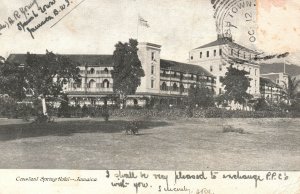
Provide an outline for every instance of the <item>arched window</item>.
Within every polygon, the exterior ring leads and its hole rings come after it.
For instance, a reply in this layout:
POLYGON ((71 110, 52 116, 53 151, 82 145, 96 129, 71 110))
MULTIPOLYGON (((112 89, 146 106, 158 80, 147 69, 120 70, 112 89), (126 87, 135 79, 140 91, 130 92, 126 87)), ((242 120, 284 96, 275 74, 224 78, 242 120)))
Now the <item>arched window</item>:
POLYGON ((90 74, 94 74, 95 72, 94 68, 91 68, 90 70, 90 74))
POLYGON ((104 71, 105 74, 108 74, 109 72, 108 68, 105 68, 104 71))
POLYGON ((177 91, 178 89, 178 87, 176 83, 174 83, 173 86, 173 91, 177 91))
POLYGON ((180 84, 180 93, 183 93, 184 91, 184 85, 182 84, 180 84))
POLYGON ((91 88, 95 88, 96 87, 96 83, 95 80, 91 79, 89 82, 88 87, 91 88))
POLYGON ((109 88, 109 82, 106 78, 105 80, 103 80, 102 84, 104 88, 109 88))
POLYGON ((138 105, 138 100, 137 99, 133 99, 134 105, 138 105))
POLYGON ((77 80, 76 79, 73 85, 74 88, 80 88, 82 84, 82 80, 80 79, 77 80))
POLYGON ((167 86, 165 82, 163 82, 161 88, 163 91, 167 91, 167 86))

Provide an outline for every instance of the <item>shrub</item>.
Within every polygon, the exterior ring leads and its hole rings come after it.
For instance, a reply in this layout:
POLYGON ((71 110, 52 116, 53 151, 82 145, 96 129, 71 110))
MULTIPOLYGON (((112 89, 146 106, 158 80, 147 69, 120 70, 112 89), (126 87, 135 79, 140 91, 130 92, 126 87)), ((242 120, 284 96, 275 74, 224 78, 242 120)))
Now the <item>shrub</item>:
POLYGON ((234 132, 236 133, 245 134, 244 129, 240 128, 234 128, 234 127, 230 125, 225 125, 227 126, 223 126, 223 132, 222 130, 223 133, 234 132))

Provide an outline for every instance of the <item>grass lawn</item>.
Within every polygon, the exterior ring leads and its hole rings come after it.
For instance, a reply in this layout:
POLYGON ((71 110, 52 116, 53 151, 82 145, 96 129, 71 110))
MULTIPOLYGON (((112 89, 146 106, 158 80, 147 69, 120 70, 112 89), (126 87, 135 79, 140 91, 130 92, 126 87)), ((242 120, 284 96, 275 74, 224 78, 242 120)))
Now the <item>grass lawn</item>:
POLYGON ((0 168, 77 169, 122 169, 183 170, 300 170, 300 119, 283 119, 279 118, 261 119, 199 119, 163 121, 151 120, 143 121, 139 130, 140 135, 124 135, 124 127, 128 124, 127 120, 115 118, 108 122, 104 122, 102 118, 84 118, 82 119, 57 119, 55 123, 51 123, 44 125, 25 123, 20 120, 0 119, 0 168), (243 129, 245 133, 230 132, 222 133, 224 124, 243 129))

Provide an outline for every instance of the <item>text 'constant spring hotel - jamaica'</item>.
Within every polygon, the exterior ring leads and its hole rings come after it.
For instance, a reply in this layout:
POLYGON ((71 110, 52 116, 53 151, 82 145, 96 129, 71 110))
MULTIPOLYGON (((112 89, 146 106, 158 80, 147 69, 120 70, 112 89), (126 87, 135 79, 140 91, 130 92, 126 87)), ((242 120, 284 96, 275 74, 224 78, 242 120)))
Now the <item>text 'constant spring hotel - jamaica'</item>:
MULTIPOLYGON (((145 106, 150 98, 155 99, 157 103, 182 104, 188 95, 188 91, 192 84, 198 83, 203 85, 210 90, 216 95, 222 94, 224 88, 220 80, 225 74, 228 66, 232 65, 236 68, 245 70, 249 72, 250 86, 247 91, 255 97, 260 97, 260 72, 259 65, 251 62, 257 53, 235 43, 231 39, 225 38, 218 38, 217 40, 189 51, 189 63, 183 63, 170 60, 160 59, 161 46, 156 44, 144 42, 139 43, 138 48, 138 55, 145 73, 145 76, 141 78, 141 84, 137 89, 136 94, 128 96, 126 103, 128 105, 136 105, 145 106), (236 58, 242 61, 241 63, 237 62, 233 63, 222 60, 224 46, 229 46, 230 52, 226 54, 236 58)), ((71 82, 67 83, 64 88, 64 92, 67 93, 72 105, 103 105, 105 101, 109 104, 116 104, 116 96, 113 91, 113 80, 111 74, 113 67, 112 55, 63 55, 80 64, 80 73, 82 78, 79 83, 71 82)), ((26 54, 11 54, 7 59, 21 64, 26 62, 26 54)), ((270 84, 271 88, 275 84, 270 84)))

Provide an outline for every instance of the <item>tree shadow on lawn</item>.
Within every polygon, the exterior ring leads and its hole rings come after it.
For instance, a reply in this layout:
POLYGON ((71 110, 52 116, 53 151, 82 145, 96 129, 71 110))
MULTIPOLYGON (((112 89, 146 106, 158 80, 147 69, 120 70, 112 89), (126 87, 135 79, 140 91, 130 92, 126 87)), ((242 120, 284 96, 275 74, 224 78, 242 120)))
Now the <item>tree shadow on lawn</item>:
MULTIPOLYGON (((124 132, 126 128, 130 126, 131 121, 117 120, 107 121, 109 122, 101 121, 94 121, 85 120, 83 121, 64 121, 51 123, 41 124, 35 124, 31 123, 27 124, 20 124, 0 125, 0 141, 6 141, 25 138, 47 136, 70 136, 76 133, 117 133, 124 132)), ((139 121, 138 130, 149 129, 157 127, 170 125, 171 124, 163 121, 139 121)))

